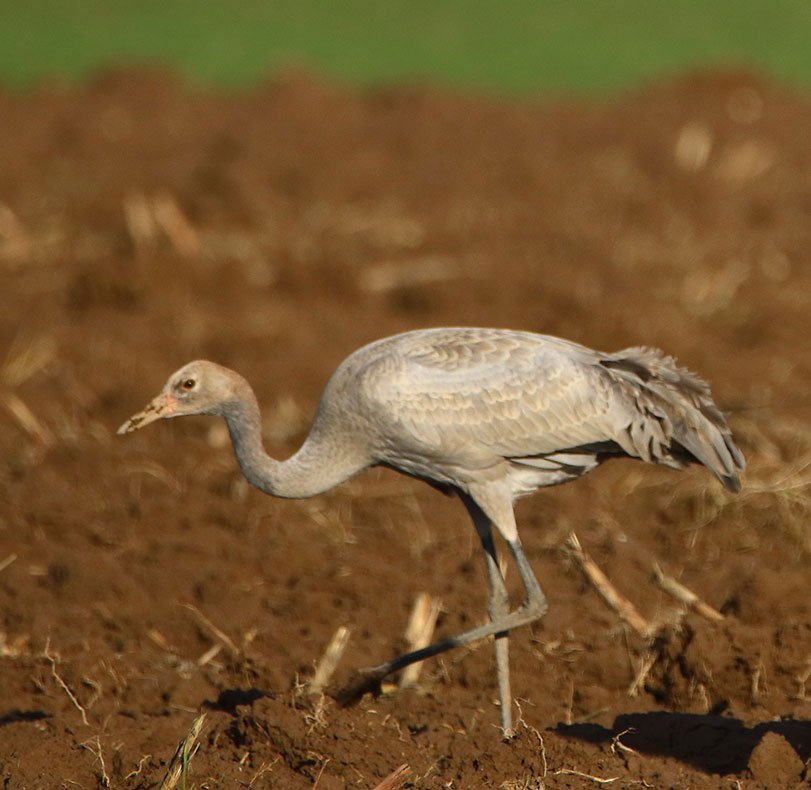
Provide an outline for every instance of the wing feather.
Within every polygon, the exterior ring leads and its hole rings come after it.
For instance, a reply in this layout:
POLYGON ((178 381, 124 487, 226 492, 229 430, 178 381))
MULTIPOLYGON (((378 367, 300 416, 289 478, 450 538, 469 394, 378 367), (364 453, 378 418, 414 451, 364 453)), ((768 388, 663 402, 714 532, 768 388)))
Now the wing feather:
POLYGON ((609 438, 607 416, 612 404, 609 382, 597 371, 595 353, 569 342, 527 333, 501 332, 491 335, 479 330, 485 336, 435 335, 396 349, 401 363, 397 371, 367 370, 367 390, 372 391, 380 414, 385 416, 401 447, 404 438, 436 458, 485 466, 510 457, 540 455, 609 438))
POLYGON ((588 470, 596 464, 600 455, 622 453, 648 461, 679 467, 691 459, 705 464, 732 491, 739 486, 737 471, 744 462, 723 417, 713 401, 707 384, 656 349, 634 348, 608 355, 556 337, 505 330, 469 329, 436 329, 407 333, 367 346, 348 359, 344 367, 368 413, 374 415, 370 425, 381 461, 431 476, 440 468, 452 469, 444 479, 454 484, 466 474, 512 461, 556 483, 568 478, 554 470, 588 470))

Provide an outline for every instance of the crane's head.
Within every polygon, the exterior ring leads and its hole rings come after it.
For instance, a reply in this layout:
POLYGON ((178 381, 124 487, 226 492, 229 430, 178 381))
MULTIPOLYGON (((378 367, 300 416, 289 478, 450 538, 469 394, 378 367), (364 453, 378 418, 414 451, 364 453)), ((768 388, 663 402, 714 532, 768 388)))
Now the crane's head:
POLYGON ((118 428, 117 434, 125 434, 141 428, 157 420, 195 414, 207 414, 222 415, 227 405, 233 398, 242 379, 239 375, 228 369, 210 361, 198 360, 185 365, 170 376, 163 389, 142 411, 134 415, 118 428))

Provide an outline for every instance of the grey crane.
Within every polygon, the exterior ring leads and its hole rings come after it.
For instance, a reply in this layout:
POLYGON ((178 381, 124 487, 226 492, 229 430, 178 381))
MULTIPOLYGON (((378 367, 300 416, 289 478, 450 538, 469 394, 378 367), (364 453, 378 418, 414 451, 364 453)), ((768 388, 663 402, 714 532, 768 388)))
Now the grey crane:
POLYGON ((117 430, 125 434, 159 419, 195 414, 217 415, 225 418, 240 469, 250 483, 274 497, 305 498, 324 492, 371 466, 387 466, 459 495, 470 515, 484 551, 489 580, 488 623, 365 670, 343 691, 344 702, 374 688, 388 674, 459 645, 494 635, 502 730, 507 737, 512 731, 507 632, 542 618, 548 605, 518 537, 513 509, 514 500, 541 487, 576 479, 610 457, 627 456, 680 469, 689 463, 702 463, 731 491, 739 491, 744 459, 706 383, 655 348, 637 347, 606 354, 557 337, 504 329, 438 328, 413 331, 378 340, 355 351, 341 363, 325 386, 311 430, 300 449, 286 461, 276 461, 263 450, 259 407, 253 390, 242 375, 209 361, 192 361, 172 374, 159 395, 117 430), (527 595, 523 604, 512 612, 494 547, 493 525, 507 542, 527 595))

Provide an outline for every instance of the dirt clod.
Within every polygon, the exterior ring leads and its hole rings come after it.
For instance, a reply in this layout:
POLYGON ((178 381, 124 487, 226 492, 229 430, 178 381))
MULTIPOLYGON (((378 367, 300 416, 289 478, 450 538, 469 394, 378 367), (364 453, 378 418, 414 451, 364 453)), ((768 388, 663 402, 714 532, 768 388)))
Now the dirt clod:
POLYGON ((797 753, 783 736, 774 732, 767 732, 755 747, 750 756, 748 766, 755 780, 760 783, 763 787, 788 788, 799 786, 804 765, 797 753))

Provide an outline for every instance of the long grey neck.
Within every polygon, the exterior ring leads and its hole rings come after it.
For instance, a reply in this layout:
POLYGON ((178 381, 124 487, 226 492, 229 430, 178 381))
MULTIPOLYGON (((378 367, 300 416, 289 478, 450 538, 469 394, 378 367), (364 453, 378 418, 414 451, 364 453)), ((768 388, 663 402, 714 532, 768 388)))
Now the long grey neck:
POLYGON ((228 404, 222 414, 227 423, 233 447, 242 472, 250 483, 270 495, 286 498, 306 498, 326 491, 345 481, 365 467, 366 463, 350 458, 339 442, 331 441, 316 429, 312 430, 299 451, 286 461, 278 461, 269 456, 264 449, 261 437, 261 422, 259 409, 254 392, 247 387, 238 400, 228 404))

